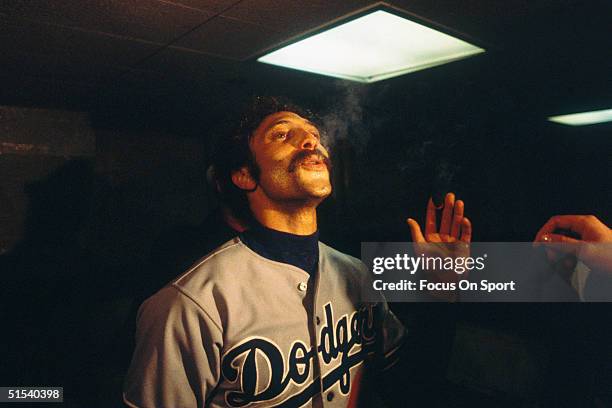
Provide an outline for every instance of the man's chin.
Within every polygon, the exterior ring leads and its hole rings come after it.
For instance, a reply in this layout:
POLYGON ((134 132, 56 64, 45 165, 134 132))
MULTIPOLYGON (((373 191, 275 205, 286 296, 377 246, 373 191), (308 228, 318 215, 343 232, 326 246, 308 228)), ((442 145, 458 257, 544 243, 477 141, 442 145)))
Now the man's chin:
POLYGON ((331 194, 332 190, 331 186, 321 186, 323 187, 313 189, 311 193, 314 197, 321 199, 325 199, 326 198, 331 194))
POLYGON ((322 200, 328 197, 331 193, 332 189, 330 184, 322 183, 314 183, 302 183, 301 190, 304 198, 307 199, 322 200))
POLYGON ((302 190, 314 198, 324 199, 330 195, 332 191, 329 174, 327 170, 321 171, 309 171, 302 168, 298 177, 300 181, 298 183, 302 185, 302 190))

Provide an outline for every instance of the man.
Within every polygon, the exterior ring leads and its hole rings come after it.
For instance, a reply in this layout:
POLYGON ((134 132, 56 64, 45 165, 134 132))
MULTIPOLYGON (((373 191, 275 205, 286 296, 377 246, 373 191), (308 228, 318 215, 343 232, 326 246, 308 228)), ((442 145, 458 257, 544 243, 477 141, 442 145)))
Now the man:
MULTIPOLYGON (((329 154, 321 142, 319 131, 298 108, 271 98, 257 98, 243 119, 238 131, 219 141, 215 158, 216 179, 223 202, 247 229, 238 236, 215 250, 144 303, 138 312, 137 344, 125 384, 124 400, 128 405, 137 407, 246 406, 262 407, 277 406, 293 407, 310 406, 354 407, 359 398, 365 366, 371 378, 387 376, 378 384, 402 383, 400 394, 405 391, 405 379, 388 371, 397 361, 404 338, 404 328, 390 311, 382 298, 376 303, 361 301, 362 286, 368 284, 366 267, 358 260, 318 242, 317 207, 331 192, 329 154)), ((471 227, 463 215, 463 203, 449 193, 445 202, 439 234, 435 225, 435 209, 432 203, 428 208, 425 239, 414 221, 410 222, 415 241, 469 242, 471 227)))
POLYGON ((323 146, 318 128, 303 116, 274 99, 259 98, 242 122, 240 131, 220 142, 215 167, 225 201, 242 221, 249 224, 248 230, 215 250, 186 272, 143 303, 138 314, 135 350, 125 384, 124 401, 131 407, 277 407, 323 406, 344 407, 354 404, 363 367, 369 365, 380 371, 392 365, 402 342, 404 328, 389 310, 383 299, 375 304, 361 302, 360 295, 367 276, 366 267, 358 260, 335 250, 318 241, 316 208, 331 192, 329 154, 323 146))

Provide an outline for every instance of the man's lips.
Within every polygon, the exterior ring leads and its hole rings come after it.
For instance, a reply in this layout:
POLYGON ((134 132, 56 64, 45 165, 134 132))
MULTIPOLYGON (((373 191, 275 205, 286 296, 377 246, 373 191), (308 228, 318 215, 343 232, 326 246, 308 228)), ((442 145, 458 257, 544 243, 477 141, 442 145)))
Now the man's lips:
POLYGON ((308 170, 315 170, 319 171, 326 170, 327 168, 327 166, 323 163, 313 164, 315 163, 303 163, 299 166, 308 170))
POLYGON ((324 160, 322 159, 317 155, 312 155, 299 163, 301 167, 305 167, 306 169, 319 170, 327 169, 327 166, 324 160))
POLYGON ((321 171, 325 170, 330 171, 331 169, 331 163, 329 159, 321 152, 315 151, 302 151, 295 156, 292 160, 289 166, 288 170, 291 172, 295 171, 298 167, 306 169, 306 170, 321 171))

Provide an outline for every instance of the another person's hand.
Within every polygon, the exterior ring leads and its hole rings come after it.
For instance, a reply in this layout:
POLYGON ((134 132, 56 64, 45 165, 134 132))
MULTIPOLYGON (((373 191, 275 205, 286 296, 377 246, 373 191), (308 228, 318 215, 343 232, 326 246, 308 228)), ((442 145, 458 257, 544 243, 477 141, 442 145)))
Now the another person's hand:
MULTIPOLYGON (((424 236, 418 223, 410 217, 407 221, 410 228, 414 247, 416 255, 423 254, 428 257, 451 257, 456 258, 470 256, 469 242, 471 242, 472 226, 468 218, 464 216, 464 204, 462 200, 455 201, 454 193, 447 193, 442 211, 442 217, 439 230, 436 221, 436 207, 430 197, 427 207, 424 236)), ((457 282, 464 276, 452 271, 441 270, 443 271, 429 271, 433 281, 446 283, 457 282)), ((454 292, 432 292, 431 295, 449 300, 457 299, 454 292)))
POLYGON ((596 217, 592 215, 561 215, 550 218, 539 230, 534 240, 534 244, 543 243, 554 243, 549 248, 562 253, 573 254, 589 268, 612 273, 612 231, 596 217), (569 231, 580 238, 575 238, 558 233, 564 230, 569 231))

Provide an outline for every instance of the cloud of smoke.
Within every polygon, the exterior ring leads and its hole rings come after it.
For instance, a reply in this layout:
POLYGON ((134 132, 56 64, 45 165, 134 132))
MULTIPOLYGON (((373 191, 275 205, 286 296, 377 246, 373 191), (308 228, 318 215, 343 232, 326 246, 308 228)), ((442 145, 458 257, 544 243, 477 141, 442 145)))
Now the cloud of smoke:
MULTIPOLYGON (((387 86, 376 86, 340 81, 336 85, 335 97, 329 104, 330 108, 319 116, 319 122, 324 131, 323 142, 331 151, 340 150, 336 153, 346 154, 348 150, 366 158, 373 154, 377 157, 383 152, 388 166, 394 167, 400 178, 410 184, 427 186, 436 201, 443 200, 444 194, 456 188, 457 174, 461 167, 454 157, 454 148, 458 140, 448 135, 448 122, 433 120, 435 115, 422 106, 422 99, 427 97, 428 88, 420 89, 405 89, 405 93, 397 93, 397 89, 387 86), (374 135, 381 139, 370 145, 370 138, 374 135)), ((373 161, 371 165, 381 165, 380 161, 373 161)))
POLYGON ((367 86, 345 82, 339 82, 337 86, 338 88, 337 97, 332 104, 332 108, 327 110, 321 117, 321 122, 324 132, 323 143, 331 149, 341 141, 345 141, 351 144, 354 148, 360 149, 365 146, 368 138, 368 133, 364 123, 364 106, 367 95, 367 86))

